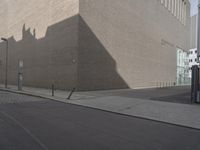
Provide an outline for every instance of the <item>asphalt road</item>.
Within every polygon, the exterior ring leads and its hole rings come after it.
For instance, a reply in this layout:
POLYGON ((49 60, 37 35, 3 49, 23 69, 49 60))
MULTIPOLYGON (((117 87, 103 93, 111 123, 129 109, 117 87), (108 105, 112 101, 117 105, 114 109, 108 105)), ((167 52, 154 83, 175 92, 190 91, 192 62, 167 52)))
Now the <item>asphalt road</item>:
POLYGON ((148 120, 125 116, 84 107, 61 103, 44 99, 36 98, 28 96, 13 94, 5 92, 0 92, 0 150, 200 150, 200 130, 191 129, 163 123, 148 120))

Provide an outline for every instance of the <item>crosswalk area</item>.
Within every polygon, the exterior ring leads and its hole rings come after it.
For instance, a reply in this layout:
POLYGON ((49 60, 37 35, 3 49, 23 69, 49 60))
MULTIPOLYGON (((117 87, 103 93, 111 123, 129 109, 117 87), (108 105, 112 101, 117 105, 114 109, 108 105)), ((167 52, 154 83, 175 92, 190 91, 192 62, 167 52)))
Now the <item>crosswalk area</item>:
POLYGON ((2 91, 0 91, 0 105, 5 104, 15 104, 20 103, 31 102, 44 101, 46 100, 41 98, 29 96, 20 94, 13 93, 2 91))

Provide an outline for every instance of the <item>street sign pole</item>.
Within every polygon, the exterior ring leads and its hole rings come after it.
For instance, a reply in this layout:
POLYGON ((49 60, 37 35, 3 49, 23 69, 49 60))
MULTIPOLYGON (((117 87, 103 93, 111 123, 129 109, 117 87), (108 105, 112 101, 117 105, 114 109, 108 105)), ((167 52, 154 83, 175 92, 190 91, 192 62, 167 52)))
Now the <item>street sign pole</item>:
POLYGON ((19 60, 18 63, 18 90, 21 91, 22 91, 22 87, 23 77, 23 60, 19 60))

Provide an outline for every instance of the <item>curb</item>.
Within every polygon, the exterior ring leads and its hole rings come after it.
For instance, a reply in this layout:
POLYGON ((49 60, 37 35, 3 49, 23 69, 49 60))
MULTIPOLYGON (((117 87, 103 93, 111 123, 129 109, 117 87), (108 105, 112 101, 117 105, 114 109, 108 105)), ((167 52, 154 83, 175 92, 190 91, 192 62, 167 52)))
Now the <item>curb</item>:
POLYGON ((15 90, 11 89, 0 88, 0 91, 11 92, 12 93, 25 95, 30 96, 36 97, 40 98, 47 99, 60 102, 67 103, 67 99, 66 102, 60 100, 63 99, 64 101, 64 98, 58 98, 60 97, 55 98, 57 97, 47 96, 38 94, 34 93, 36 94, 30 92, 22 91, 15 90))

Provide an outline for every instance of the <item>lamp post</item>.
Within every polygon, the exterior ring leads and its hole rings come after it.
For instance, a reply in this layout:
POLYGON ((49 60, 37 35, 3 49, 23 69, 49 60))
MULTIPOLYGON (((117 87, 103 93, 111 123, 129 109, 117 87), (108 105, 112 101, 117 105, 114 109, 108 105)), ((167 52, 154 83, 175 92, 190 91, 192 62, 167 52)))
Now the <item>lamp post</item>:
POLYGON ((6 60, 5 73, 5 88, 7 88, 8 78, 8 40, 5 38, 1 38, 1 40, 6 42, 6 60))
POLYGON ((197 35, 198 33, 197 37, 198 35, 197 40, 197 59, 199 63, 200 57, 200 0, 198 2, 198 28, 197 35))

